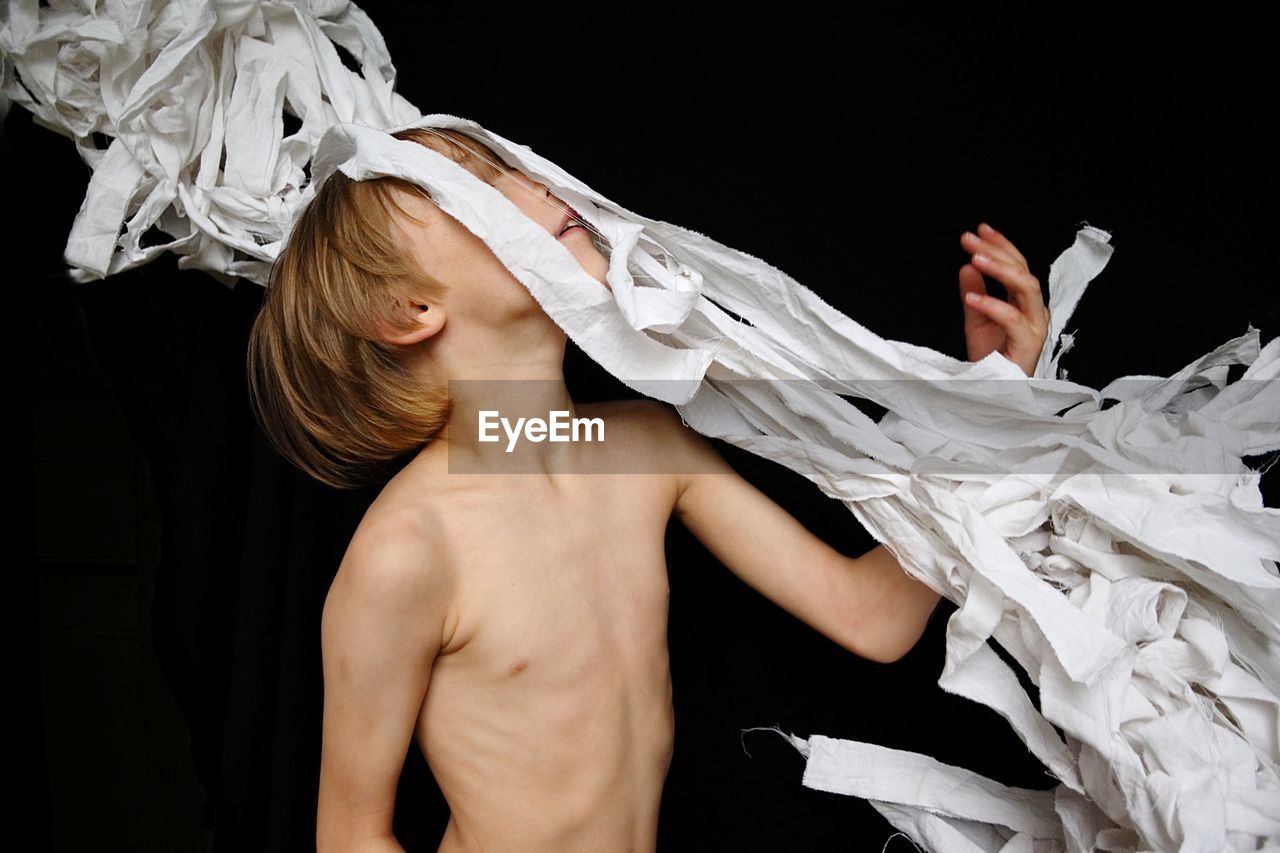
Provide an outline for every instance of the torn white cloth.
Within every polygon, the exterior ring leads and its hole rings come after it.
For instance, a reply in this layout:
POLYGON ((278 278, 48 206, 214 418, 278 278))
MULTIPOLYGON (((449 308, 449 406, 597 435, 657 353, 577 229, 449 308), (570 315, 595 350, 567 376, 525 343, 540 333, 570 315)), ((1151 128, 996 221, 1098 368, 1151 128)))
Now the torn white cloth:
POLYGON ((629 386, 675 405, 691 427, 795 469, 846 506, 912 575, 954 602, 940 687, 998 711, 1060 783, 1050 791, 1017 790, 920 755, 847 740, 785 735, 806 758, 804 785, 865 798, 915 842, 933 851, 1254 850, 1280 842, 1280 510, 1263 507, 1258 476, 1241 458, 1280 448, 1280 338, 1261 349, 1253 328, 1167 378, 1127 376, 1098 391, 1069 381, 1057 363, 1073 341, 1064 324, 1112 252, 1107 231, 1085 225, 1047 273, 1052 326, 1033 379, 996 352, 973 364, 874 334, 768 263, 692 231, 628 211, 529 149, 461 117, 422 114, 393 91, 395 72, 378 31, 358 7, 345 2, 114 2, 92 12, 90 2, 14 0, 0 33, 4 94, 33 113, 39 123, 71 138, 94 173, 65 252, 75 279, 88 282, 147 262, 165 250, 229 283, 238 275, 263 285, 296 215, 335 169, 357 180, 394 174, 426 188, 442 209, 480 237, 581 349, 629 386), (495 190, 447 158, 389 134, 410 125, 460 129, 554 191, 608 238, 609 290, 590 277, 565 247, 495 190), (1005 648, 1040 689, 1039 710, 987 639, 1005 648), (844 397, 867 398, 889 411, 875 422, 844 397), (153 225, 173 239, 144 248, 138 240, 153 225), (341 64, 334 42, 357 58, 362 75, 341 64), (284 110, 302 120, 298 131, 283 137, 284 110), (1243 377, 1229 382, 1228 367, 1247 365, 1243 377), (105 152, 92 143, 95 132, 111 139, 105 152))

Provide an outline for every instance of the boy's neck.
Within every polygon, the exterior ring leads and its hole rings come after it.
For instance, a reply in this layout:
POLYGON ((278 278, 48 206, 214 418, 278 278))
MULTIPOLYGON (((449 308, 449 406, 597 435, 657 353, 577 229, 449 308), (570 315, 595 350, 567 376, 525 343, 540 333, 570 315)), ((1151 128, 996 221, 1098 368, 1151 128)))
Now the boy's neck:
MULTIPOLYGON (((450 419, 431 442, 445 450, 449 458, 450 469, 462 472, 499 471, 514 465, 518 470, 554 473, 558 466, 566 465, 571 449, 570 443, 521 439, 513 441, 509 431, 519 429, 536 418, 548 423, 555 417, 570 421, 579 414, 565 384, 562 371, 551 377, 541 372, 526 378, 451 378, 448 383, 451 411, 450 419), (516 450, 507 452, 514 442, 516 450)), ((492 372, 475 375, 492 376, 492 372)))

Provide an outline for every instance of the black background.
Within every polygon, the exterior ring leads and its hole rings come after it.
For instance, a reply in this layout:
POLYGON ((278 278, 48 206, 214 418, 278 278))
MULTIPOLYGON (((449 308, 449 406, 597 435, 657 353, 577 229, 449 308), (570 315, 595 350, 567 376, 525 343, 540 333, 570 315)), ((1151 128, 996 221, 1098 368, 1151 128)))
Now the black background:
MULTIPOLYGON (((1049 265, 1085 222, 1111 232, 1115 253, 1068 323, 1077 345, 1063 360, 1072 380, 1098 387, 1122 375, 1168 375, 1254 324, 1266 344, 1280 326, 1274 274, 1275 197, 1274 58, 1256 21, 1245 17, 1117 19, 1078 5, 1035 17, 988 5, 947 13, 805 10, 702 12, 620 4, 608 13, 556 4, 524 17, 480 5, 367 3, 398 68, 397 89, 424 112, 463 116, 539 152, 627 209, 694 229, 777 265, 876 333, 965 357, 956 271, 967 260, 959 236, 985 220, 1012 238, 1046 286, 1049 265)), ((376 490, 338 494, 307 482, 272 455, 253 431, 243 397, 242 348, 261 290, 245 281, 229 289, 198 272, 179 271, 171 258, 105 282, 74 286, 61 278, 61 252, 90 173, 71 145, 14 108, 6 121, 5 181, 16 226, 6 239, 16 296, 32 300, 26 330, 37 397, 67 384, 87 359, 100 366, 148 465, 164 527, 156 577, 155 638, 192 733, 192 757, 217 813, 217 849, 305 849, 312 844, 320 716, 318 610, 351 531, 376 490)), ((803 737, 818 733, 920 752, 1013 785, 1047 789, 1055 782, 996 713, 937 688, 950 603, 943 601, 917 649, 890 668, 856 659, 739 582, 675 522, 668 539, 676 748, 661 807, 660 850, 880 850, 894 830, 867 802, 802 787, 803 758, 776 733, 740 729, 775 725, 803 737)), ((733 464, 827 541, 851 555, 875 544, 846 511, 795 474, 721 444, 733 464)), ((409 850, 434 850, 448 812, 415 747, 408 757, 396 815, 397 834, 409 850)), ((585 398, 626 392, 571 346, 566 373, 585 398)), ((900 836, 886 850, 911 849, 900 836)))

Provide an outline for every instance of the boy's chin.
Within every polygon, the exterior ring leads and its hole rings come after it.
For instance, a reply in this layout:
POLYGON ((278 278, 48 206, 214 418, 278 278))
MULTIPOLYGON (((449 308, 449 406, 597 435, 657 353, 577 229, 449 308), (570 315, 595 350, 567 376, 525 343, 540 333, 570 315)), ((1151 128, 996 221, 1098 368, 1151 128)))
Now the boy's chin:
POLYGON ((611 289, 606 277, 608 269, 606 264, 602 266, 594 265, 589 265, 584 268, 592 278, 607 289, 611 289))
POLYGON ((607 280, 607 274, 609 267, 608 260, 601 256, 597 255, 597 257, 591 259, 584 267, 588 274, 607 289, 612 290, 607 280))

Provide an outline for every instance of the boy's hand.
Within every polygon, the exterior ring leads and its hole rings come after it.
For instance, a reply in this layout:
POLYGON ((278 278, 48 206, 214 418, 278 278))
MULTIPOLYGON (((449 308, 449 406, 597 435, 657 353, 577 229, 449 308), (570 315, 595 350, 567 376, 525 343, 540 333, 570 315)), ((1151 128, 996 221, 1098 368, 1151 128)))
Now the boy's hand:
POLYGON ((1021 367, 1029 377, 1033 374, 1046 338, 1049 325, 1049 312, 1044 303, 1039 280, 1030 273, 1025 258, 1009 240, 987 224, 981 223, 977 235, 967 232, 961 238, 962 249, 974 254, 973 261, 960 267, 959 282, 964 314, 964 327, 969 361, 976 361, 997 350, 1009 360, 1021 367), (1009 298, 1007 302, 987 294, 983 272, 1005 285, 1009 298), (977 295, 977 300, 970 300, 969 294, 977 295))

